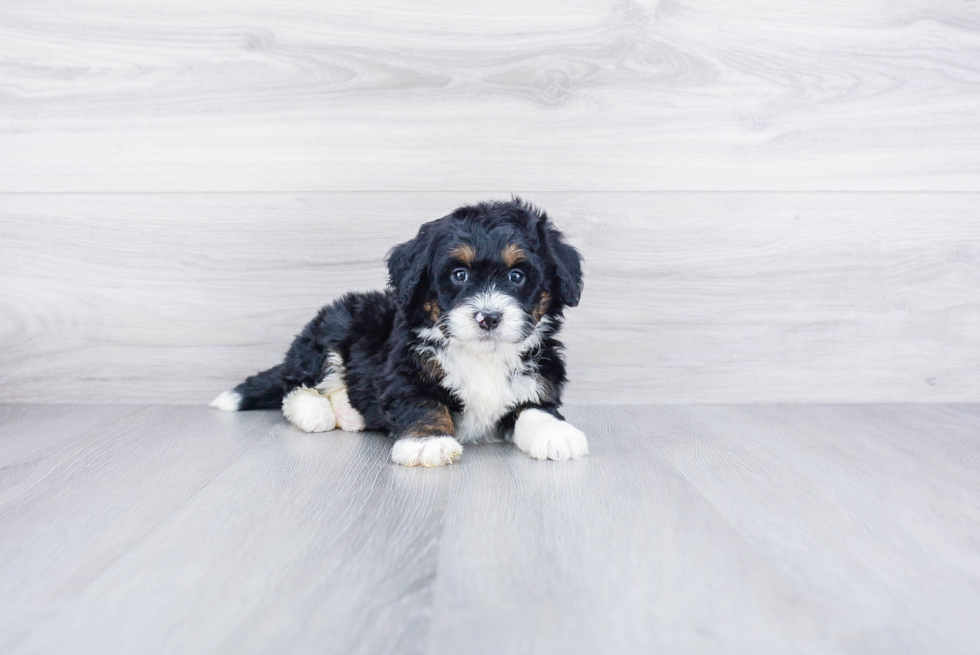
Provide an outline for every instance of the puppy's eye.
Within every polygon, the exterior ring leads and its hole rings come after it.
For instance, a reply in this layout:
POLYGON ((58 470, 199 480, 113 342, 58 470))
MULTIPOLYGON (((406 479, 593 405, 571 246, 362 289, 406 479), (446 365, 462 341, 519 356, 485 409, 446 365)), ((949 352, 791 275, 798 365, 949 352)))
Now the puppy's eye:
POLYGON ((519 286, 523 284, 525 280, 525 276, 524 272, 518 269, 512 269, 509 274, 509 280, 514 284, 519 286))
POLYGON ((468 273, 467 269, 463 268, 459 268, 452 271, 451 276, 452 280, 456 283, 461 284, 466 282, 468 278, 468 273))

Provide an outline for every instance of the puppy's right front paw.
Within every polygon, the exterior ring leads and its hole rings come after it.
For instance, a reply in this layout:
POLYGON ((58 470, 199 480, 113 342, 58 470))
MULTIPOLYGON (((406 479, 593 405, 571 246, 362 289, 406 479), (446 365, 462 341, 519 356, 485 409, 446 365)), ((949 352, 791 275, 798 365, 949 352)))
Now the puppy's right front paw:
POLYGON ((405 437, 397 440, 392 449, 391 456, 393 461, 401 465, 410 466, 436 467, 451 464, 462 455, 462 446, 451 436, 439 436, 437 437, 405 437))

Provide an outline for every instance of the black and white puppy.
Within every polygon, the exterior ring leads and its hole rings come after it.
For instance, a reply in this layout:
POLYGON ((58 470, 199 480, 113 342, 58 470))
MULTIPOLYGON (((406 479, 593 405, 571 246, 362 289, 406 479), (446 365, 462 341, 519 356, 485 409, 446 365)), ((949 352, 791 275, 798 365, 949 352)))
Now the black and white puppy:
POLYGON ((396 437, 391 459, 405 466, 442 466, 460 457, 463 443, 508 440, 535 459, 571 460, 588 455, 587 439, 581 431, 564 421, 559 409, 566 376, 561 344, 555 337, 562 324, 563 308, 578 305, 583 286, 580 256, 541 211, 519 199, 461 207, 446 217, 424 224, 415 238, 394 248, 388 255, 389 288, 384 292, 350 293, 322 309, 291 345, 283 363, 251 377, 214 400, 210 406, 229 411, 280 407, 288 420, 306 432, 379 430, 396 437))

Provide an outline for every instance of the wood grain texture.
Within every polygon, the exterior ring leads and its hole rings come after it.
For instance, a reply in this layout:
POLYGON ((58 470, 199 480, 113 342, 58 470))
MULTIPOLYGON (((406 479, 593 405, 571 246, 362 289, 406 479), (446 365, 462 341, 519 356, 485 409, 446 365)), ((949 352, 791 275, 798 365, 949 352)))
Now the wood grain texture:
POLYGON ((980 190, 980 4, 953 0, 778 2, 550 0, 531 4, 514 0, 479 5, 437 0, 407 3, 296 0, 285 2, 163 0, 135 3, 119 0, 73 3, 40 0, 4 3, 0 39, 0 191, 320 191, 532 189, 537 191, 682 190, 980 190))
POLYGON ((591 435, 592 456, 562 464, 535 462, 506 444, 469 446, 458 465, 436 470, 405 469, 387 462, 389 441, 374 434, 302 434, 274 412, 228 414, 191 407, 0 406, 0 647, 6 653, 433 653, 814 653, 973 654, 980 648, 980 520, 980 405, 762 406, 570 407, 569 418, 591 435))
MULTIPOLYGON (((772 194, 738 193, 570 194, 528 194, 548 210, 586 257, 586 286, 581 306, 569 311, 566 335, 571 374, 570 401, 592 403, 970 401, 980 396, 980 196, 974 194, 772 194)), ((107 194, 7 196, 0 213, 0 401, 203 403, 253 372, 277 363, 291 340, 317 308, 346 291, 380 288, 385 280, 383 258, 389 247, 412 236, 420 223, 445 214, 460 203, 504 194, 107 194)))
MULTIPOLYGON (((199 652, 298 651, 291 641, 330 643, 340 652, 394 652, 399 641, 417 641, 425 635, 428 585, 435 563, 431 547, 441 524, 430 515, 441 508, 436 476, 405 478, 403 470, 387 467, 387 441, 378 436, 350 439, 340 435, 286 435, 278 413, 260 412, 226 418, 188 408, 106 408, 100 425, 81 429, 62 418, 60 430, 20 428, 39 442, 37 455, 9 458, 5 442, 1 444, 7 470, 30 466, 30 474, 0 495, 0 523, 4 524, 0 584, 3 609, 2 651, 47 652, 84 643, 86 652, 179 652, 191 647, 199 652), (237 621, 250 615, 234 634, 210 629, 223 618, 237 621), (307 628, 296 634, 298 614, 280 602, 286 594, 301 608, 307 628), (73 623, 72 615, 80 610, 92 618, 83 627, 73 623), (357 604, 358 615, 331 612, 347 604, 357 604), (371 525, 383 525, 387 539, 372 534, 371 525), (61 516, 46 515, 44 508, 60 507, 61 516), (266 571, 260 578, 241 575, 248 571, 266 571), (378 502, 378 493, 390 494, 386 502, 378 502), (126 625, 114 623, 123 613, 126 625), (183 626, 176 633, 170 620, 183 626)), ((31 413, 43 421, 47 411, 31 413)))

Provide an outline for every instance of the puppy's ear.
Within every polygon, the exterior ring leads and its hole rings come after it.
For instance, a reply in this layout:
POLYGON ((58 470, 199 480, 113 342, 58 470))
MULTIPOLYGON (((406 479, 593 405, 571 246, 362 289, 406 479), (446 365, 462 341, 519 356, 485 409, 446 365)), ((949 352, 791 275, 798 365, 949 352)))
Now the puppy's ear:
POLYGON ((549 223, 546 218, 539 224, 539 228, 543 233, 543 239, 554 267, 558 280, 557 289, 560 301, 563 305, 574 307, 578 305, 584 287, 581 264, 582 258, 578 251, 572 246, 566 243, 563 234, 549 223))
POLYGON ((429 264, 432 228, 427 224, 422 226, 417 236, 411 240, 394 247, 387 255, 387 266, 389 274, 389 284, 396 292, 397 298, 402 305, 408 304, 412 299, 426 273, 429 264))

